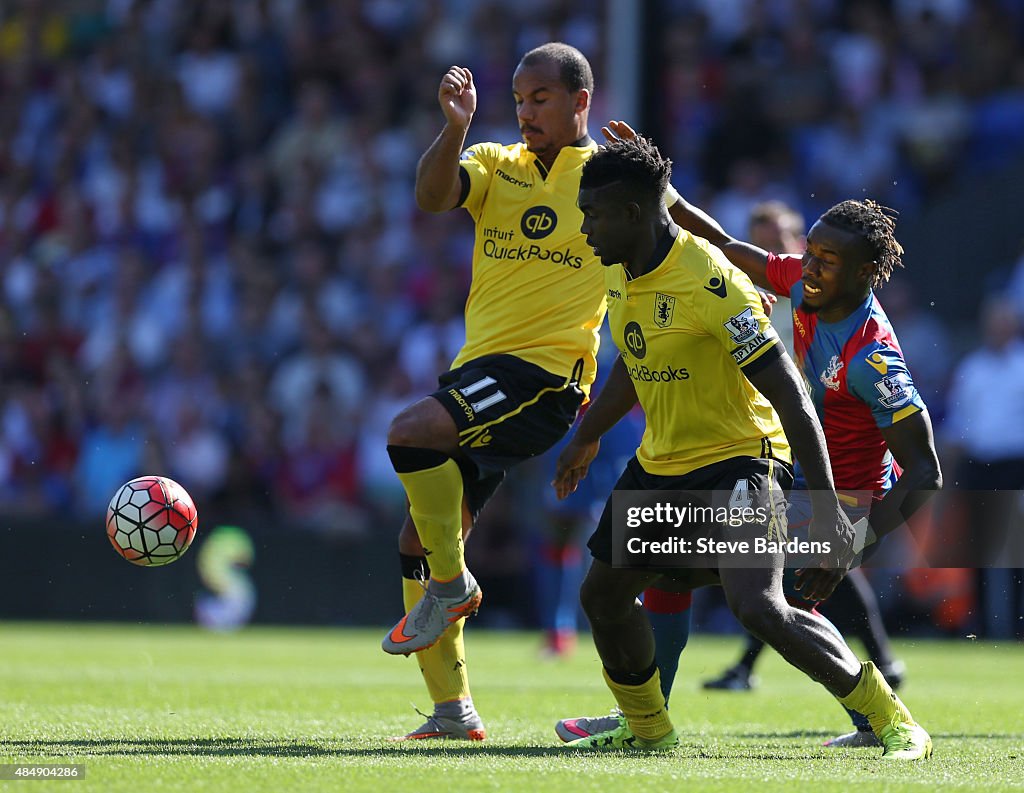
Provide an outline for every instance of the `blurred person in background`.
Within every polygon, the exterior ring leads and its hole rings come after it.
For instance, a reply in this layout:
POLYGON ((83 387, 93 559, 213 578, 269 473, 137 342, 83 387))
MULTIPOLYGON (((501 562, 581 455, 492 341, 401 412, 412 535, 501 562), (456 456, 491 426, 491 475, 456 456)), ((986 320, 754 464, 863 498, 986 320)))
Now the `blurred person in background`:
POLYGON ((950 371, 947 354, 949 350, 955 349, 949 328, 949 323, 943 321, 934 309, 922 303, 920 292, 904 275, 898 274, 891 279, 880 298, 887 315, 894 327, 898 328, 901 347, 909 367, 914 373, 915 384, 927 405, 935 405, 930 409, 937 424, 941 423, 945 414, 950 371))
POLYGON ((1021 553, 1021 516, 1024 485, 1024 344, 1020 332, 1021 324, 1012 301, 1002 293, 986 297, 981 314, 983 343, 960 362, 953 375, 943 433, 948 463, 954 472, 954 483, 968 503, 967 521, 972 543, 981 548, 976 576, 980 630, 985 636, 1024 638, 1024 576, 1019 568, 1021 553))
MULTIPOLYGON (((779 254, 802 254, 805 247, 805 222, 800 212, 782 201, 772 200, 757 204, 751 209, 748 226, 748 234, 751 244, 766 250, 779 254)), ((792 304, 788 297, 779 295, 769 318, 789 352, 793 351, 793 341, 792 304)))

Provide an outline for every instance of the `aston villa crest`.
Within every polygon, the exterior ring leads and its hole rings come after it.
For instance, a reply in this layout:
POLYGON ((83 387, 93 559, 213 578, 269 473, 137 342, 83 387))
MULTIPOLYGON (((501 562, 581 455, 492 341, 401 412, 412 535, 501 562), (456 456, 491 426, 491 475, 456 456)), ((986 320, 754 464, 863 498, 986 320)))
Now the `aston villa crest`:
POLYGON ((672 324, 673 317, 676 298, 662 293, 656 293, 654 320, 658 327, 665 328, 672 324))

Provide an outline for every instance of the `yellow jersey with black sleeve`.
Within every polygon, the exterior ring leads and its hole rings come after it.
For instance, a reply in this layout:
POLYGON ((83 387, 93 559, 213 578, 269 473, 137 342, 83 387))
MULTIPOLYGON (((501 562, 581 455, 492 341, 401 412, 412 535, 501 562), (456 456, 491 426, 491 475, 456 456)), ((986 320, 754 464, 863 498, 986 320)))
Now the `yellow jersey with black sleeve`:
POLYGON ((676 236, 665 235, 654 257, 661 263, 646 273, 631 280, 621 264, 605 268, 610 329, 648 420, 636 458, 646 472, 656 475, 680 475, 737 456, 772 457, 791 463, 790 449, 778 417, 768 400, 749 382, 742 369, 762 365, 779 354, 778 338, 763 310, 758 294, 747 276, 728 262, 719 249, 679 228, 676 236))
POLYGON ((476 225, 471 286, 465 309, 466 341, 451 368, 485 355, 506 354, 526 360, 557 376, 578 376, 580 386, 586 393, 595 377, 599 332, 606 311, 603 268, 580 232, 582 217, 576 204, 582 167, 598 147, 589 137, 561 150, 549 172, 523 144, 476 143, 463 152, 460 164, 464 173, 462 206, 469 211, 476 225), (576 363, 582 360, 582 375, 576 363))

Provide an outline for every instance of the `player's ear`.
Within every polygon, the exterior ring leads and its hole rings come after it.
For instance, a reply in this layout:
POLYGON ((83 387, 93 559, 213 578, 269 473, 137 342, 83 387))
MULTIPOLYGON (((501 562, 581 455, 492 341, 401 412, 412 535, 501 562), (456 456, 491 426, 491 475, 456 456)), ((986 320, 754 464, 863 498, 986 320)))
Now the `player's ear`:
POLYGON ((865 282, 870 282, 877 268, 878 264, 877 260, 872 260, 862 263, 858 269, 858 279, 865 282))
POLYGON ((586 89, 580 89, 576 95, 576 100, 574 110, 578 113, 588 110, 590 106, 590 91, 586 89))
POLYGON ((635 222, 640 220, 643 214, 640 205, 635 202, 628 202, 625 207, 626 213, 629 220, 635 222))

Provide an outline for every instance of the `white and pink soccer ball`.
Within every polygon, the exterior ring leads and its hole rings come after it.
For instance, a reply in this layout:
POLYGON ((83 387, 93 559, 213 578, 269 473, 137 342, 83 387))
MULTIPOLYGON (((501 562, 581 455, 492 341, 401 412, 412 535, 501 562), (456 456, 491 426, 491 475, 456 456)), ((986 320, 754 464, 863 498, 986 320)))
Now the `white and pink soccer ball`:
POLYGON ((198 520, 197 510, 191 498, 182 486, 167 477, 155 476, 144 476, 132 480, 121 486, 110 501, 106 517, 107 535, 114 548, 121 556, 134 564, 142 566, 157 566, 169 564, 182 556, 194 538, 198 520))

